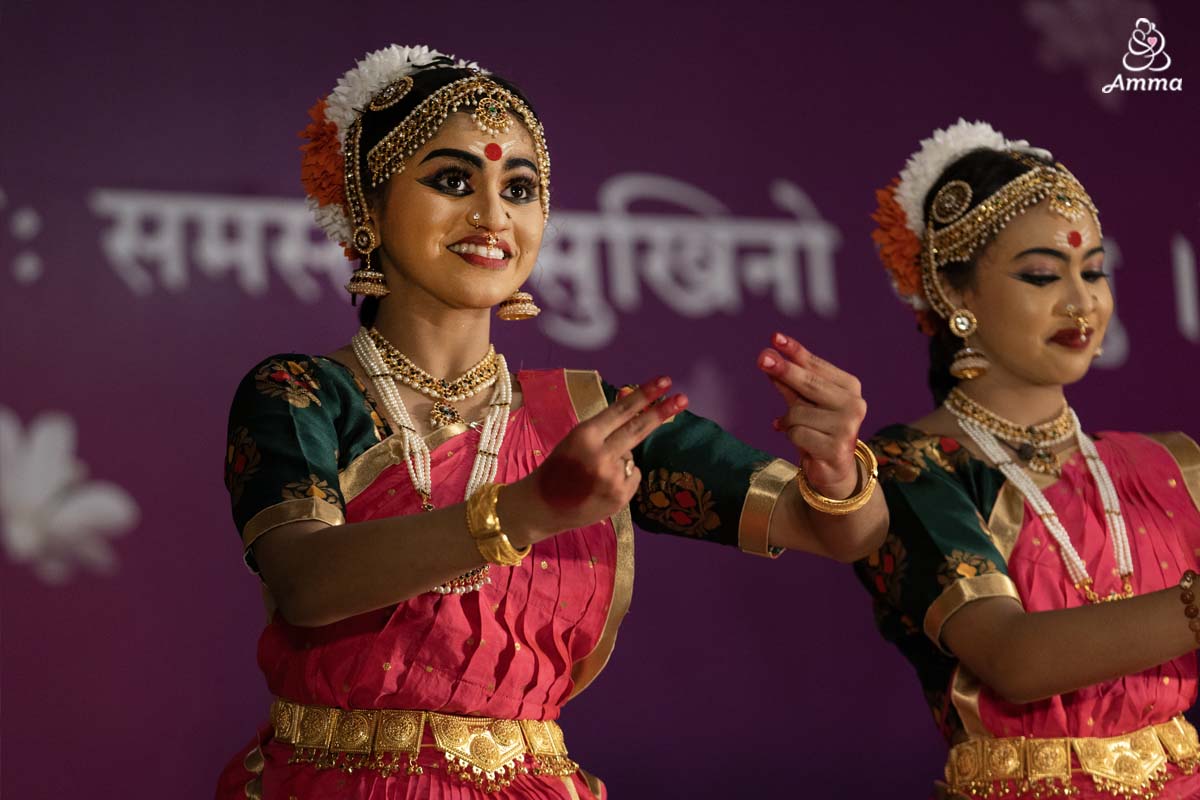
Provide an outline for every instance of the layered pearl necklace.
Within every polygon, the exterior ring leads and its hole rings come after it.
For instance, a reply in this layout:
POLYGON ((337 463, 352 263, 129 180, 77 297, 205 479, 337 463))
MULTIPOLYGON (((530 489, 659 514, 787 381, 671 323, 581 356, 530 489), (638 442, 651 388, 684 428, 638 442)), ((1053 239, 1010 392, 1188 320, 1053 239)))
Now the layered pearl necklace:
MULTIPOLYGON (((401 449, 414 487, 421 498, 423 512, 435 510, 432 503, 431 456, 428 447, 413 423, 396 385, 396 379, 372 338, 372 332, 361 327, 352 340, 354 353, 367 372, 389 417, 400 429, 401 449)), ((499 454, 506 431, 512 399, 511 379, 504 356, 497 354, 495 358, 497 371, 491 402, 483 424, 476 455, 464 498, 468 499, 484 484, 493 481, 497 471, 499 454)), ((440 594, 460 594, 478 590, 490 581, 487 564, 432 590, 440 594)))
POLYGON ((499 373, 497 357, 494 348, 489 345, 488 352, 481 361, 454 380, 437 379, 422 369, 393 345, 375 329, 370 328, 368 334, 394 379, 434 400, 430 415, 430 424, 435 428, 454 423, 465 422, 452 403, 468 399, 496 383, 499 373))
POLYGON ((954 387, 944 401, 948 409, 958 415, 965 415, 986 431, 1013 448, 1021 460, 1026 462, 1029 468, 1042 474, 1059 475, 1059 469, 1052 448, 1075 437, 1071 408, 1064 403, 1062 410, 1053 420, 1037 425, 1023 426, 997 415, 970 398, 960 388, 954 387))
POLYGON ((1104 599, 1097 595, 1085 563, 1072 544, 1068 534, 1048 500, 1026 471, 1013 460, 994 435, 960 409, 947 403, 947 408, 956 418, 962 428, 982 451, 1020 491, 1054 538, 1071 580, 1090 604, 1133 597, 1133 561, 1125 522, 1121 513, 1119 499, 1110 475, 1091 439, 1083 431, 1074 410, 1069 410, 1072 430, 1101 496, 1108 535, 1113 544, 1117 566, 1122 582, 1122 594, 1114 592, 1104 599))

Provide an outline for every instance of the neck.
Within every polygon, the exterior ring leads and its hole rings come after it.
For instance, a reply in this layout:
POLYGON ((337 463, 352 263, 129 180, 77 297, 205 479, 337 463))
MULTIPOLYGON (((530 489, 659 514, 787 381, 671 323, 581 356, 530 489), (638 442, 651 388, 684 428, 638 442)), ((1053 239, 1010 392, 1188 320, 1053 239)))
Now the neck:
POLYGON ((406 287, 403 292, 394 292, 382 301, 374 327, 392 344, 421 368, 437 378, 453 379, 461 375, 477 364, 487 353, 490 341, 490 309, 454 309, 437 303, 415 287, 406 287))
POLYGON ((1034 425, 1050 420, 1060 413, 1065 402, 1065 397, 1062 385, 1034 385, 992 372, 975 380, 959 382, 958 388, 970 398, 995 414, 1011 421, 1025 426, 1034 425))

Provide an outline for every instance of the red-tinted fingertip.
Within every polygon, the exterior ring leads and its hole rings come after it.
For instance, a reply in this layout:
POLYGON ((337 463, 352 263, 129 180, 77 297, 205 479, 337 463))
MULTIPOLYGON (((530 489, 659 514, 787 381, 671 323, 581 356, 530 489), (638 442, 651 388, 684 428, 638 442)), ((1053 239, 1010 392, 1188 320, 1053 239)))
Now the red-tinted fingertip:
POLYGON ((688 399, 686 395, 682 394, 678 394, 666 399, 656 407, 661 419, 666 419, 686 409, 688 405, 688 399))
POLYGON ((783 422, 782 417, 777 417, 772 420, 772 428, 777 431, 782 431, 783 427, 783 422))
POLYGON ((760 368, 768 372, 774 373, 780 367, 781 360, 777 353, 771 350, 765 350, 759 355, 758 362, 760 368))
POLYGON ((781 348, 787 347, 791 341, 786 335, 780 332, 776 332, 771 339, 774 346, 781 348))
POLYGON ((646 397, 647 401, 653 401, 665 394, 672 384, 671 378, 667 376, 662 376, 645 383, 639 387, 646 397))

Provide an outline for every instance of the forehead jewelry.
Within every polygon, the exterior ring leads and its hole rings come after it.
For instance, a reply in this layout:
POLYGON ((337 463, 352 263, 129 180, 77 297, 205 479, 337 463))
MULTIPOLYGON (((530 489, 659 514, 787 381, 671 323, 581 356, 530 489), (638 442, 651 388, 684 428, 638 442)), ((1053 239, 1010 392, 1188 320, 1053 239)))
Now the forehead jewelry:
POLYGON ((494 142, 487 144, 484 150, 484 153, 487 158, 492 161, 497 161, 501 159, 503 155, 503 151, 500 145, 494 142))

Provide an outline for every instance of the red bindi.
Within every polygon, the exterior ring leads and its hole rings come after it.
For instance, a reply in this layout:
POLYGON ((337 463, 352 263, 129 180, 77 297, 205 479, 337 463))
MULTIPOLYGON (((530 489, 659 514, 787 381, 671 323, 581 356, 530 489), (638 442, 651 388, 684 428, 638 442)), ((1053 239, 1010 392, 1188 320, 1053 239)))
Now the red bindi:
POLYGON ((484 151, 485 155, 489 160, 494 161, 500 160, 503 154, 502 148, 497 144, 493 142, 486 145, 484 151))
POLYGON ((1072 231, 1068 234, 1067 239, 1068 243, 1074 248, 1080 247, 1082 243, 1082 235, 1077 231, 1072 231))

